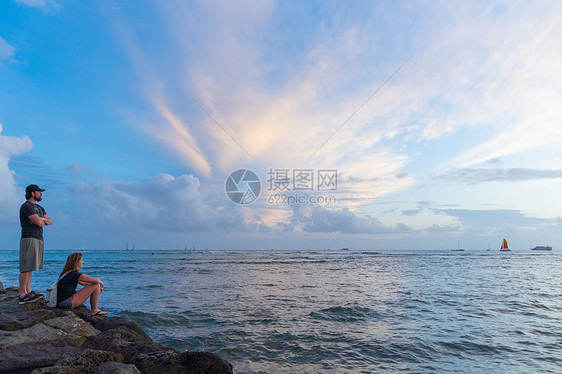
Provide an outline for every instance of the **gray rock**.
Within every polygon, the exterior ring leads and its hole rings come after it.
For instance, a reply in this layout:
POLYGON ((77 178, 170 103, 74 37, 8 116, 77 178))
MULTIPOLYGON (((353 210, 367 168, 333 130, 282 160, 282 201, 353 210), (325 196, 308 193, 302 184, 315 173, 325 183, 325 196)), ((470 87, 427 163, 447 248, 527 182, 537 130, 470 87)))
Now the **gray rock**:
POLYGON ((184 351, 182 352, 156 352, 145 354, 141 354, 136 357, 133 362, 140 369, 143 374, 157 374, 162 373, 177 374, 181 373, 204 374, 233 374, 233 368, 231 364, 216 355, 209 352, 190 352, 184 351))
POLYGON ((113 362, 107 362, 99 366, 95 374, 141 374, 141 371, 132 364, 128 364, 113 362))
POLYGON ((99 366, 106 362, 111 361, 122 363, 123 361, 123 356, 117 353, 106 351, 88 349, 84 349, 72 354, 65 354, 53 367, 71 367, 80 370, 81 373, 95 373, 95 372, 99 366))
POLYGON ((92 318, 90 314, 90 311, 83 305, 81 305, 77 307, 72 309, 64 309, 58 308, 54 309, 58 316, 62 316, 68 314, 66 313, 70 312, 87 322, 90 322, 92 318))
POLYGON ((0 359, 0 371, 48 366, 55 364, 63 354, 77 351, 87 337, 100 333, 90 325, 71 313, 66 316, 53 318, 27 328, 15 331, 0 331, 0 348, 2 352, 0 359))
POLYGON ((213 353, 207 352, 189 352, 185 351, 180 353, 179 355, 187 369, 187 372, 196 374, 198 373, 233 374, 233 366, 229 363, 213 353))
POLYGON ((109 373, 191 373, 232 373, 232 365, 213 354, 206 352, 179 352, 155 342, 132 320, 122 317, 91 317, 88 309, 83 305, 71 310, 46 307, 44 299, 22 305, 18 303, 19 289, 15 287, 8 287, 0 295, 0 372, 33 373, 69 374, 82 373, 102 374, 109 373))
POLYGON ((5 299, 0 303, 0 313, 12 313, 22 311, 44 309, 46 305, 44 298, 26 304, 20 305, 18 301, 19 293, 14 294, 9 292, 7 295, 4 295, 5 299))
POLYGON ((34 325, 55 317, 56 316, 54 312, 50 310, 40 309, 36 310, 20 311, 10 313, 4 313, 0 314, 0 330, 11 331, 19 330, 30 327, 34 325))
POLYGON ((83 347, 92 349, 107 350, 121 354, 125 357, 125 362, 130 363, 132 359, 141 353, 170 350, 162 345, 153 341, 148 335, 141 330, 142 333, 132 330, 124 326, 119 327, 107 330, 98 335, 89 337, 84 343, 83 347))
POLYGON ((32 371, 31 370, 31 374, 80 374, 78 371, 71 368, 66 367, 62 368, 56 368, 52 366, 51 367, 41 368, 36 369, 32 371))
POLYGON ((95 374, 99 366, 107 362, 113 361, 122 363, 123 359, 122 355, 111 352, 88 349, 84 349, 73 353, 63 355, 54 366, 47 368, 37 369, 32 372, 35 374, 95 374))
POLYGON ((60 338, 60 339, 45 341, 28 341, 24 343, 11 345, 5 345, 0 349, 2 353, 0 356, 0 372, 28 372, 32 369, 41 367, 50 366, 56 363, 63 354, 72 352, 79 349, 79 340, 68 338, 60 338))
POLYGON ((138 323, 128 318, 124 317, 109 317, 95 320, 91 320, 92 325, 98 330, 104 332, 108 330, 123 326, 127 328, 136 332, 141 335, 146 335, 142 328, 138 324, 138 323))
POLYGON ((3 293, 0 293, 0 301, 4 301, 9 300, 14 298, 19 297, 19 288, 16 288, 14 291, 12 287, 10 287, 6 289, 5 288, 3 293))
POLYGON ((2 283, 1 281, 0 283, 0 294, 4 294, 6 293, 6 289, 5 291, 2 283))
POLYGON ((0 294, 0 302, 2 302, 10 300, 19 297, 16 295, 12 295, 7 293, 5 294, 0 294))
POLYGON ((65 315, 63 316, 48 320, 44 322, 45 325, 62 330, 68 333, 85 337, 88 337, 96 335, 100 333, 100 331, 96 330, 92 325, 86 322, 70 311, 65 311, 65 315))
POLYGON ((54 340, 75 340, 80 341, 78 345, 82 344, 85 339, 84 337, 68 333, 62 330, 41 323, 28 328, 15 331, 0 331, 0 348, 4 349, 4 348, 15 345, 33 342, 46 342, 54 340))

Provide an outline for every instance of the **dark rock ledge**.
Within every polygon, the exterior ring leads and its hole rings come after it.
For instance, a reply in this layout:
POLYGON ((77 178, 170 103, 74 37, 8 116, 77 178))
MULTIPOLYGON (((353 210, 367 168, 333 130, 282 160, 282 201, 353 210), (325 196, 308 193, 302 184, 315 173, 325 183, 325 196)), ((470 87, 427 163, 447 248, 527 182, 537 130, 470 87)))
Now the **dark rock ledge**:
POLYGON ((23 305, 18 304, 18 287, 10 287, 5 290, 0 282, 0 373, 106 374, 145 373, 233 373, 232 365, 214 354, 207 352, 179 352, 153 341, 140 327, 135 321, 122 317, 91 317, 87 308, 83 306, 72 310, 46 307, 45 301, 41 300, 23 305))

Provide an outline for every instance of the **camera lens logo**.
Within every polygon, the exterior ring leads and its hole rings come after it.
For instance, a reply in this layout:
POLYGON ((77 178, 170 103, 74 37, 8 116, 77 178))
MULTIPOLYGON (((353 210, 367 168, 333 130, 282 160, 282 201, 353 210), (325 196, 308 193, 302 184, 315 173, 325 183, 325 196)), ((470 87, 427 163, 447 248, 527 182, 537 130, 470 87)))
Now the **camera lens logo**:
POLYGON ((225 190, 229 198, 235 203, 244 205, 251 203, 256 200, 260 193, 261 189, 261 183, 258 176, 252 171, 248 169, 239 169, 232 172, 228 177, 225 183, 225 190))

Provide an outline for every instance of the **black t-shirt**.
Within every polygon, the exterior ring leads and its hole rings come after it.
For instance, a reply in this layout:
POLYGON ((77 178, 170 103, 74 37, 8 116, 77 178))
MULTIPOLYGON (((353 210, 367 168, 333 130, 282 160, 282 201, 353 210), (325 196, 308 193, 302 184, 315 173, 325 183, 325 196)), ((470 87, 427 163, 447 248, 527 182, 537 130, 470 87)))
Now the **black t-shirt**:
POLYGON ((42 217, 47 213, 42 206, 26 201, 21 205, 20 210, 20 221, 22 229, 22 238, 29 238, 31 237, 43 240, 43 228, 31 223, 29 219, 29 216, 36 214, 40 217, 42 217))
POLYGON ((71 297, 76 291, 78 283, 78 278, 83 274, 78 271, 72 271, 66 275, 58 282, 57 293, 57 303, 67 299, 71 297))

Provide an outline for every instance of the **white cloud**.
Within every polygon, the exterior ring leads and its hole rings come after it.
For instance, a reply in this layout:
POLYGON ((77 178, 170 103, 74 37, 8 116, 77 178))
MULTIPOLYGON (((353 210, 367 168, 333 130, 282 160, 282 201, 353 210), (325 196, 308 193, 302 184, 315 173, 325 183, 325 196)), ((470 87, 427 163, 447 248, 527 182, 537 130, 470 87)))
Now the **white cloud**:
POLYGON ((467 234, 476 236, 481 235, 495 237, 502 237, 508 233, 512 236, 527 237, 525 241, 533 237, 538 237, 540 232, 544 230, 550 231, 547 237, 558 237, 555 234, 555 220, 550 218, 538 218, 518 210, 502 209, 488 210, 472 209, 435 209, 435 212, 455 217, 459 224, 467 234))
POLYGON ((174 54, 179 60, 161 59, 170 64, 164 68, 174 75, 173 80, 140 49, 128 33, 125 37, 147 94, 163 121, 155 121, 147 126, 149 133, 161 140, 198 172, 207 177, 212 172, 226 173, 241 165, 256 163, 263 167, 322 167, 338 168, 349 176, 361 177, 365 180, 380 180, 376 184, 363 183, 362 191, 376 191, 376 196, 405 187, 413 181, 393 178, 407 161, 407 157, 392 149, 377 148, 381 140, 391 138, 402 129, 394 129, 394 123, 373 122, 373 118, 400 106, 400 88, 389 88, 385 97, 372 108, 366 107, 343 129, 311 159, 307 159, 375 90, 398 65, 386 64, 383 73, 371 66, 368 72, 370 80, 365 81, 353 71, 365 71, 363 64, 369 63, 373 53, 369 50, 379 37, 368 38, 363 30, 354 26, 346 27, 342 34, 332 31, 330 37, 295 58, 295 66, 285 67, 282 63, 264 62, 268 58, 259 52, 266 47, 263 43, 264 22, 272 16, 270 7, 238 6, 234 13, 229 7, 215 7, 207 15, 222 22, 211 22, 201 19, 191 19, 193 12, 184 5, 170 12, 170 38, 175 46, 174 54), (212 116, 208 115, 174 84, 175 78, 212 116), (286 74, 286 78, 271 87, 266 82, 275 74, 286 74), (183 36, 193 33, 192 27, 208 38, 194 41, 183 36), (348 86, 350 81, 360 81, 356 90, 343 92, 342 87, 348 86), (188 61, 188 68, 174 69, 179 61, 188 61), (195 108, 199 117, 185 111, 184 107, 195 108), (189 56, 195 48, 198 52, 196 61, 189 56), (162 80, 172 88, 165 90, 162 80), (181 106, 175 105, 179 101, 188 103, 181 106), (386 180, 386 186, 381 186, 381 180, 386 180), (193 22, 178 21, 187 18, 193 22), (225 48, 215 48, 219 44, 225 48))
POLYGON ((9 44, 0 36, 0 60, 7 59, 11 57, 14 53, 14 47, 9 44))
POLYGON ((486 135, 478 144, 469 144, 458 139, 452 139, 461 145, 458 156, 446 163, 446 167, 465 167, 483 162, 489 159, 558 147, 562 138, 562 110, 558 104, 562 99, 562 63, 562 7, 559 3, 541 2, 535 4, 498 2, 494 4, 464 4, 453 12, 446 7, 443 15, 448 14, 449 21, 436 27, 443 35, 430 42, 423 60, 439 68, 432 71, 423 69, 437 86, 431 85, 428 97, 433 98, 435 111, 424 111, 436 119, 424 117, 430 126, 420 128, 420 132, 428 139, 451 133, 462 127, 469 127, 486 135))
POLYGON ((162 102, 158 106, 159 113, 163 116, 166 121, 164 123, 165 127, 157 130, 153 128, 149 128, 149 130, 155 138, 161 139, 164 143, 171 147, 189 164, 198 172, 205 176, 209 176, 211 172, 211 167, 208 161, 205 157, 197 140, 190 131, 189 127, 177 116, 172 113, 162 102))
MULTIPOLYGON (((293 205, 294 216, 291 219, 293 225, 299 224, 305 232, 327 233, 338 232, 344 234, 395 234, 412 233, 415 231, 408 226, 403 224, 398 224, 394 226, 385 226, 379 220, 374 217, 368 216, 359 216, 346 208, 340 209, 330 209, 319 206, 313 206, 293 205)), ((287 224, 282 227, 287 230, 287 224)))
POLYGON ((438 176, 437 179, 457 181, 456 182, 464 184, 477 184, 487 182, 495 182, 499 181, 506 182, 517 182, 530 180, 549 179, 553 179, 562 178, 562 170, 529 169, 523 168, 501 169, 496 168, 492 169, 478 168, 466 168, 464 169, 452 169, 448 172, 438 176))
POLYGON ((89 214, 75 218, 86 222, 87 226, 111 232, 129 232, 133 233, 150 232, 187 232, 212 231, 221 228, 237 227, 244 222, 239 210, 226 208, 221 202, 226 203, 225 198, 210 198, 201 188, 199 180, 191 175, 183 175, 176 177, 166 174, 162 174, 146 182, 117 183, 110 180, 100 183, 80 183, 71 187, 71 196, 75 197, 81 201, 89 214))
POLYGON ((10 169, 8 164, 12 156, 28 152, 34 147, 31 141, 27 136, 20 137, 6 136, 2 135, 3 127, 0 123, 0 214, 0 222, 13 224, 18 214, 19 205, 24 201, 24 193, 17 185, 14 178, 15 173, 10 169))
MULTIPOLYGON (((545 147, 557 147, 562 138, 561 90, 562 6, 547 1, 538 5, 522 3, 420 3, 413 5, 393 5, 386 9, 362 9, 360 18, 343 5, 334 22, 312 23, 306 32, 282 41, 276 39, 280 12, 267 1, 257 6, 242 3, 233 8, 228 1, 201 4, 167 3, 161 10, 169 27, 160 37, 175 47, 168 51, 162 46, 157 57, 174 77, 170 78, 138 45, 132 30, 124 33, 146 94, 160 118, 146 127, 204 177, 216 177, 235 168, 252 164, 262 168, 336 168, 350 183, 340 186, 341 205, 351 209, 370 203, 375 198, 413 186, 416 172, 404 173, 409 163, 415 163, 420 154, 406 153, 420 143, 439 145, 444 137, 452 137, 447 156, 432 160, 450 169, 523 152, 540 151, 545 147), (412 58, 347 124, 337 130, 411 54, 412 58), (479 131, 484 137, 470 143, 460 133, 461 128, 479 131), (177 80, 205 109, 201 108, 173 82, 177 80), (295 43, 289 51, 282 48, 295 43)), ((278 212, 259 212, 265 221, 280 216, 278 212)), ((361 223, 374 233, 378 226, 370 221, 361 223)), ((291 225, 276 218, 275 223, 287 228, 291 225)), ((441 165, 423 165, 426 171, 441 165)))
POLYGON ((91 174, 96 176, 98 175, 96 171, 91 167, 87 165, 84 165, 77 163, 70 165, 67 168, 68 171, 77 176, 81 175, 83 173, 91 174))

